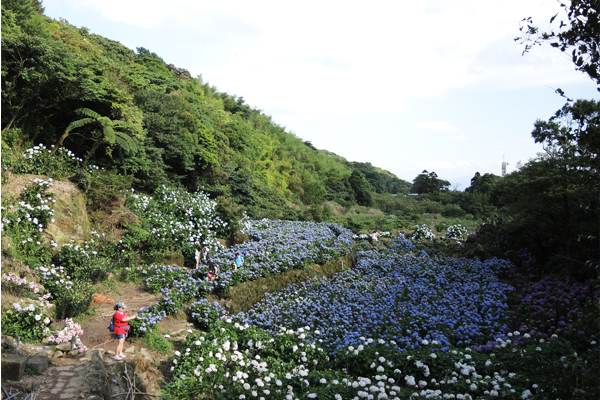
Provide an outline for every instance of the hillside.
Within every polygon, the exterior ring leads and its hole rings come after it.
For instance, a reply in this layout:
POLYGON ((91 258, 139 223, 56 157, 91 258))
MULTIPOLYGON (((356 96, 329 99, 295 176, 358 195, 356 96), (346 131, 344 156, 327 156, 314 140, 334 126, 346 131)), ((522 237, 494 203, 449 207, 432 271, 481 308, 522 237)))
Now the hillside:
MULTIPOLYGON (((115 41, 76 27, 63 20, 57 21, 43 15, 43 10, 36 1, 2 3, 2 147, 4 168, 11 168, 10 152, 17 158, 27 148, 41 143, 54 152, 64 147, 83 160, 83 167, 95 165, 113 175, 111 180, 125 189, 133 188, 149 192, 163 185, 195 191, 201 188, 215 198, 219 196, 245 208, 250 216, 294 219, 303 218, 300 210, 306 205, 335 201, 345 206, 355 204, 370 205, 370 198, 362 192, 393 193, 408 193, 411 184, 369 164, 350 162, 326 150, 318 150, 309 142, 305 142, 274 122, 272 117, 247 104, 243 98, 220 92, 200 77, 194 77, 185 69, 167 63, 158 55, 142 47, 134 51, 115 41)), ((89 175, 82 173, 77 177, 80 187, 87 190, 89 175)))

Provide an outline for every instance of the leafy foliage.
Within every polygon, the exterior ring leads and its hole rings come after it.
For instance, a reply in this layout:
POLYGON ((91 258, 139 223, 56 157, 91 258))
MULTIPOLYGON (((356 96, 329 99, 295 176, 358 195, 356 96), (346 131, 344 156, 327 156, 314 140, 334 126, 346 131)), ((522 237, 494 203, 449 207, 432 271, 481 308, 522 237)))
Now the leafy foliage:
POLYGON ((600 6, 596 0, 575 0, 563 3, 559 1, 560 6, 566 14, 557 19, 560 13, 555 14, 550 20, 551 29, 546 32, 541 32, 539 27, 535 26, 531 17, 524 19, 520 28, 522 35, 514 40, 526 44, 524 53, 529 51, 533 46, 540 45, 546 42, 564 53, 570 51, 572 60, 577 69, 585 73, 593 80, 600 85, 600 6), (555 21, 560 22, 558 27, 552 25, 555 21))

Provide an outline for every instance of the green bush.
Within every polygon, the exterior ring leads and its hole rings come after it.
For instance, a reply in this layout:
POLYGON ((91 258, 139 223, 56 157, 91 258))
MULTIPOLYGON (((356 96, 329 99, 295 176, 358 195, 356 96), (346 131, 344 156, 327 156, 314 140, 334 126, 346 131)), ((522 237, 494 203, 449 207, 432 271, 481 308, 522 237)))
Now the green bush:
POLYGON ((169 354, 173 349, 172 343, 162 336, 155 331, 150 331, 145 334, 141 340, 145 344, 146 348, 150 350, 157 351, 163 354, 169 354))
POLYGON ((446 224, 440 222, 436 224, 435 227, 436 232, 440 233, 446 230, 446 224))
POLYGON ((210 302, 205 299, 203 299, 190 305, 189 311, 188 311, 193 321, 202 329, 210 331, 215 323, 223 316, 227 313, 218 302, 210 302))
POLYGON ((14 303, 12 308, 3 313, 1 319, 2 333, 8 335, 14 336, 18 335, 25 341, 41 341, 49 331, 48 325, 51 323, 50 319, 43 314, 44 310, 39 306, 30 305, 27 307, 21 307, 19 303, 14 303))
POLYGON ((448 217, 463 217, 466 213, 459 205, 455 204, 447 204, 441 212, 443 216, 448 217))
POLYGON ((58 294, 53 302, 55 306, 56 317, 59 319, 73 318, 87 311, 90 305, 95 292, 94 288, 90 283, 81 281, 75 281, 70 290, 65 290, 58 294))
POLYGON ((56 263, 64 267, 65 273, 73 279, 95 283, 105 279, 110 268, 110 260, 99 255, 94 242, 78 245, 74 243, 65 244, 56 254, 54 258, 56 263))

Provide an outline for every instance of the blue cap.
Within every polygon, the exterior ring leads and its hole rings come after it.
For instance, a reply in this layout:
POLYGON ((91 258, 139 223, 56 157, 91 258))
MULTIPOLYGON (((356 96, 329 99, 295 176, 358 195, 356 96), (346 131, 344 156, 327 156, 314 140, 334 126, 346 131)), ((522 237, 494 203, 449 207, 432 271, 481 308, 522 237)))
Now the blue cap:
POLYGON ((117 305, 118 308, 127 308, 123 302, 119 302, 117 305))

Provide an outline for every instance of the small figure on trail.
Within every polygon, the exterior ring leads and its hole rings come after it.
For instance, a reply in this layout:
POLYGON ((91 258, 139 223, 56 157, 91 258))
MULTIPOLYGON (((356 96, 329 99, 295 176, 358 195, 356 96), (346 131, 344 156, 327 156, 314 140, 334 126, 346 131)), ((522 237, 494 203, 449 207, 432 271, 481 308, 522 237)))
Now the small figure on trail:
POLYGON ((371 236, 372 236, 372 241, 375 242, 379 241, 380 234, 379 233, 376 229, 375 232, 374 230, 371 236))
POLYGON ((202 254, 203 262, 206 263, 207 263, 210 258, 210 251, 209 249, 205 244, 202 249, 202 254))
POLYGON ((209 259, 207 262, 208 267, 207 280, 208 281, 213 281, 216 276, 218 276, 218 267, 209 259))
POLYGON ((196 269, 199 269, 199 265, 201 257, 203 250, 201 252, 200 247, 197 247, 195 251, 195 257, 194 255, 196 262, 196 269))
POLYGON ((123 302, 119 302, 114 308, 115 312, 116 311, 113 317, 114 321, 114 332, 117 336, 118 342, 115 352, 114 360, 119 361, 127 356, 123 353, 124 342, 130 327, 127 322, 128 321, 137 318, 137 314, 131 317, 127 317, 125 310, 126 306, 123 302))
POLYGON ((233 265, 235 269, 236 270, 241 267, 244 263, 244 259, 243 256, 242 257, 238 251, 237 253, 236 251, 234 260, 233 265))

